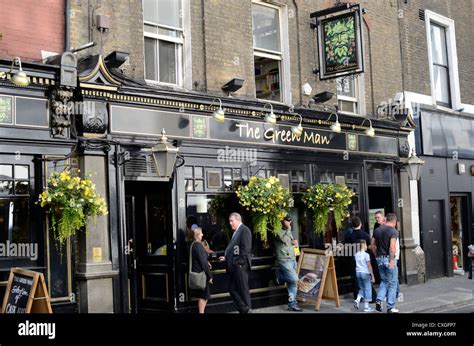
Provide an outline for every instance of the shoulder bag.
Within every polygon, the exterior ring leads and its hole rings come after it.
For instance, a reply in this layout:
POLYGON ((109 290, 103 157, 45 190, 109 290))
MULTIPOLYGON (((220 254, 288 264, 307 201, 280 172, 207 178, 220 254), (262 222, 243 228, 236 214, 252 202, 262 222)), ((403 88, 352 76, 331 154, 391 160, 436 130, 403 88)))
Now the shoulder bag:
POLYGON ((206 273, 203 271, 198 273, 192 271, 192 249, 195 242, 193 242, 190 249, 189 260, 189 285, 190 289, 201 290, 205 290, 207 281, 206 273))

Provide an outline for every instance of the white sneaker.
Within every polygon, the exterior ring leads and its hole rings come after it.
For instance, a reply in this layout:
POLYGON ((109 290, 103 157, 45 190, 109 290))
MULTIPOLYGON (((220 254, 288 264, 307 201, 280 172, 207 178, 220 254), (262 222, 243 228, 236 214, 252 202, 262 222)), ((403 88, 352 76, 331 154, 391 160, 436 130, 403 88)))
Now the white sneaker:
POLYGON ((388 313, 399 313, 399 310, 395 308, 390 308, 392 309, 388 309, 387 312, 388 313))
POLYGON ((369 307, 365 308, 364 308, 363 312, 370 312, 375 311, 373 308, 369 307))
POLYGON ((359 309, 359 302, 356 300, 354 300, 354 307, 355 309, 359 309))

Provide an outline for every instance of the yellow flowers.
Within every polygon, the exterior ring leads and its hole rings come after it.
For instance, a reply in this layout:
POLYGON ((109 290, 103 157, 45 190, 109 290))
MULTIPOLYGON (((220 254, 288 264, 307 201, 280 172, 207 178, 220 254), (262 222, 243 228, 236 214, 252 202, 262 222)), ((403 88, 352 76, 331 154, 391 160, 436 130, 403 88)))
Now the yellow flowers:
POLYGON ((270 224, 270 230, 275 233, 280 231, 280 219, 287 215, 286 208, 287 204, 291 197, 289 190, 282 186, 278 178, 272 176, 268 178, 256 177, 252 177, 247 185, 241 186, 237 189, 236 193, 241 205, 247 207, 253 214, 254 231, 260 235, 261 239, 265 241, 267 238, 267 224, 270 224))
POLYGON ((333 212, 337 230, 342 227, 342 223, 349 215, 347 208, 352 202, 352 198, 355 194, 351 189, 344 185, 338 184, 317 184, 309 188, 301 200, 306 204, 306 206, 313 211, 313 226, 315 233, 324 233, 328 219, 328 215, 333 212))
POLYGON ((57 240, 62 244, 69 236, 74 235, 76 231, 81 229, 87 225, 87 220, 89 216, 95 217, 98 215, 107 215, 108 213, 106 202, 95 190, 95 186, 90 179, 82 179, 78 176, 72 177, 70 172, 66 170, 60 173, 54 172, 47 180, 48 185, 47 189, 40 194, 39 201, 40 206, 50 213, 51 221, 51 225, 57 240))

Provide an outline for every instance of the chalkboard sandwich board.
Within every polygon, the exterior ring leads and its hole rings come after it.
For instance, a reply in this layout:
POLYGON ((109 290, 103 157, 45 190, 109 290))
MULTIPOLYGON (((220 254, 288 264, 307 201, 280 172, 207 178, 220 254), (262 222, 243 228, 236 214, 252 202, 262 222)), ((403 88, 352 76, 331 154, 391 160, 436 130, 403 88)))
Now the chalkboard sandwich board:
POLYGON ((322 299, 334 300, 338 308, 340 305, 334 259, 332 253, 321 250, 303 248, 298 263, 297 271, 298 275, 297 294, 297 300, 302 302, 315 304, 315 310, 319 310, 322 299))
POLYGON ((52 313, 49 294, 48 293, 43 274, 33 271, 17 268, 12 268, 10 274, 5 294, 1 311, 3 313, 21 314, 22 313, 52 313))

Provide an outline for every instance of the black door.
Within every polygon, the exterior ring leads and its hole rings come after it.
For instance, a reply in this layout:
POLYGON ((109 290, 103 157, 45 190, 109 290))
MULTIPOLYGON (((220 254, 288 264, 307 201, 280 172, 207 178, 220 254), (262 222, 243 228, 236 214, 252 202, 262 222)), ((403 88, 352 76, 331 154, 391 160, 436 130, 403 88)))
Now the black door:
POLYGON ((428 202, 428 207, 426 225, 423 229, 424 248, 426 261, 426 267, 427 277, 432 278, 444 276, 446 275, 446 265, 444 233, 443 235, 445 226, 444 205, 444 200, 433 200, 428 202))
POLYGON ((174 308, 173 275, 173 252, 171 187, 168 183, 146 182, 126 182, 125 186, 126 198, 126 208, 127 242, 129 274, 130 302, 130 308, 132 312, 168 311, 174 308))

